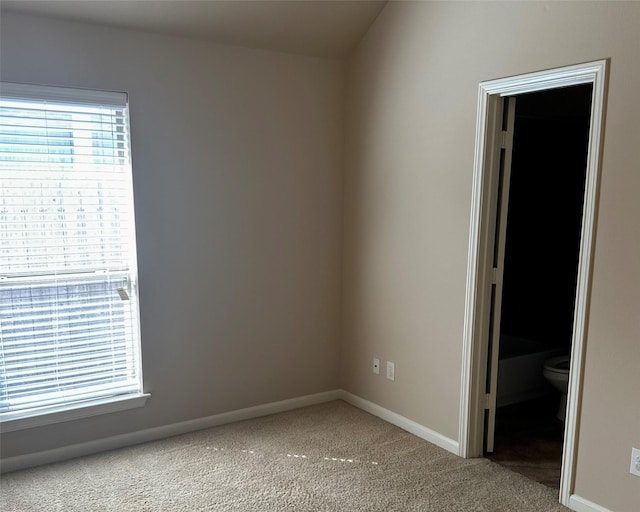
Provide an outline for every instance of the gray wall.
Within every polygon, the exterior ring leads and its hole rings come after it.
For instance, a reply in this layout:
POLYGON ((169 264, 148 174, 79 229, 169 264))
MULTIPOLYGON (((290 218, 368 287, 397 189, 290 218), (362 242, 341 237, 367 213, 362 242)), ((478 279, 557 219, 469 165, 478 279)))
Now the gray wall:
POLYGON ((338 386, 343 72, 340 62, 7 14, 1 15, 1 80, 129 91, 130 95, 132 150, 139 261, 142 346, 145 387, 152 395, 145 408, 4 434, 1 456, 9 457, 333 389, 338 386))
POLYGON ((606 58, 611 59, 605 136, 589 317, 575 490, 578 495, 618 512, 636 511, 640 500, 640 481, 629 473, 631 446, 640 447, 640 352, 638 316, 640 301, 640 6, 637 2, 390 2, 378 17, 348 64, 345 186, 343 388, 405 416, 454 440, 458 437, 464 308, 478 86, 481 81, 606 58), (395 383, 371 373, 371 357, 395 361, 395 383))

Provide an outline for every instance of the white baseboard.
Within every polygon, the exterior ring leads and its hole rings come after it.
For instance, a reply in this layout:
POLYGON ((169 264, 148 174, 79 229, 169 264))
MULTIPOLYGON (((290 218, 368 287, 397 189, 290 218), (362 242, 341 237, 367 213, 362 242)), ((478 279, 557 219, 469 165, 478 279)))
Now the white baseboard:
POLYGON ((570 496, 569 503, 568 507, 577 512, 613 512, 601 506, 586 499, 574 494, 570 496))
MULTIPOLYGON (((88 442, 70 445, 55 449, 2 459, 0 463, 0 473, 6 473, 45 464, 64 461, 70 459, 166 438, 208 428, 282 412, 308 406, 340 399, 403 429, 454 454, 459 455, 459 446, 458 442, 374 403, 342 390, 334 390, 261 405, 182 422, 100 439, 88 442)), ((608 512, 603 509, 594 508, 581 511, 608 512)))
POLYGON ((83 443, 75 444, 55 449, 7 458, 0 460, 0 473, 6 473, 45 464, 57 462, 110 450, 170 437, 235 422, 259 417, 335 400, 342 398, 341 390, 333 390, 327 392, 319 393, 247 408, 206 417, 105 438, 83 443))
MULTIPOLYGON (((441 434, 396 413, 341 389, 329 391, 261 405, 168 425, 143 430, 30 454, 7 458, 0 460, 0 473, 6 473, 45 464, 57 462, 166 438, 208 428, 259 417, 340 399, 364 411, 374 415, 454 454, 459 456, 459 443, 441 434)), ((577 512, 613 512, 575 494, 570 496, 568 507, 577 512)))
POLYGON ((340 397, 348 403, 378 417, 403 429, 413 434, 454 454, 459 456, 459 443, 441 434, 396 413, 382 407, 376 404, 341 389, 340 397))

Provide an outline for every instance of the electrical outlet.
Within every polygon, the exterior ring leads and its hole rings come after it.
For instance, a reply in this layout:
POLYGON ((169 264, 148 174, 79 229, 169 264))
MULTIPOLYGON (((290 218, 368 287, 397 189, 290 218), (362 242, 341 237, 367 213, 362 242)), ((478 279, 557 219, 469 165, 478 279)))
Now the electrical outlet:
POLYGON ((395 365, 392 361, 387 361, 386 375, 387 379, 394 381, 395 379, 395 365))
POLYGON ((640 449, 632 448, 631 463, 630 469, 630 473, 636 476, 640 476, 640 449))
POLYGON ((372 370, 374 374, 379 374, 380 372, 380 360, 377 358, 373 358, 373 365, 372 370))

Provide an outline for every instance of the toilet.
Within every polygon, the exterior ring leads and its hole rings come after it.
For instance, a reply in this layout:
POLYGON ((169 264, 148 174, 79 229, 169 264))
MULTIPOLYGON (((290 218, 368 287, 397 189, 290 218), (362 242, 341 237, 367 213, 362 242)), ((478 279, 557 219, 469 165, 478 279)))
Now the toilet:
POLYGON ((570 359, 568 354, 563 356, 553 357, 545 361, 543 369, 543 374, 549 383, 554 386, 557 390, 561 392, 561 398, 559 408, 556 416, 560 421, 565 421, 567 400, 568 384, 569 377, 570 359))

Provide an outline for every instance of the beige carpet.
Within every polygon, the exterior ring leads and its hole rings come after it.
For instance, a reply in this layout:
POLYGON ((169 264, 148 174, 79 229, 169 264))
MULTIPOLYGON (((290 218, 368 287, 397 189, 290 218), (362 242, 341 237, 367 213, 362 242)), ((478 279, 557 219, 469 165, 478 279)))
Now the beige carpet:
POLYGON ((3 512, 32 511, 126 511, 403 511, 541 512, 569 510, 557 504, 557 492, 484 459, 463 460, 402 430, 341 401, 337 401, 294 411, 224 426, 155 442, 70 461, 3 475, 0 482, 0 508, 3 512))

